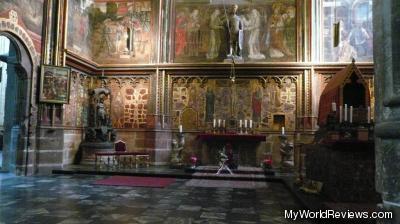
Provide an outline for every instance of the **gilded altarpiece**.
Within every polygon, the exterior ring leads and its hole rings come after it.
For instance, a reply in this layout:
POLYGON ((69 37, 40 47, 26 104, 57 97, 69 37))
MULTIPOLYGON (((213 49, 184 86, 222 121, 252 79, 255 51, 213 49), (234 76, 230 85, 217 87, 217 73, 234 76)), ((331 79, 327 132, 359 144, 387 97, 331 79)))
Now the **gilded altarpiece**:
POLYGON ((69 104, 65 104, 64 107, 63 121, 63 125, 67 126, 80 127, 87 126, 88 111, 89 103, 89 90, 91 79, 88 75, 74 71, 72 71, 71 76, 71 80, 70 97, 69 104))
POLYGON ((115 128, 144 128, 146 127, 148 111, 148 105, 150 94, 150 80, 149 76, 132 76, 130 77, 116 77, 108 79, 108 87, 111 91, 111 102, 112 100, 111 114, 112 126, 115 128))
MULTIPOLYGON (((210 128, 214 119, 220 119, 228 121, 233 120, 253 120, 255 126, 258 130, 273 131, 278 131, 280 127, 285 126, 287 130, 295 130, 297 109, 301 100, 296 96, 300 95, 298 86, 299 82, 299 75, 269 75, 263 76, 243 78, 237 78, 234 84, 227 78, 192 76, 170 76, 171 87, 170 92, 170 108, 173 126, 175 128, 182 123, 185 129, 205 129, 210 128)), ((238 124, 230 124, 226 125, 232 127, 238 124)))

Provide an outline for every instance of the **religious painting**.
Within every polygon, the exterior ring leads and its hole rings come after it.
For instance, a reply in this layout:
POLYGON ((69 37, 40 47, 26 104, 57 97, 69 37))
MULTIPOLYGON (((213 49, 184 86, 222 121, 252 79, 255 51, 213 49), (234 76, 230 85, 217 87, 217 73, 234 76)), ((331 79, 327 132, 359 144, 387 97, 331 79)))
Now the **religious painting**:
POLYGON ((283 122, 284 120, 284 125, 287 130, 295 130, 296 114, 295 116, 296 108, 296 93, 297 89, 295 80, 290 77, 275 77, 269 79, 266 85, 262 90, 263 98, 261 102, 262 109, 261 114, 261 126, 265 128, 270 129, 277 130, 274 124, 274 118, 281 117, 283 122))
POLYGON ((92 56, 91 51, 92 43, 90 39, 91 35, 91 30, 89 26, 89 15, 91 11, 92 0, 68 0, 68 12, 67 35, 67 48, 74 53, 78 54, 82 57, 90 59, 92 56))
POLYGON ((372 0, 324 0, 322 5, 323 25, 321 32, 323 39, 323 60, 329 62, 350 62, 354 57, 357 62, 373 62, 373 49, 372 8, 372 0), (335 47, 333 43, 333 23, 340 23, 339 30, 339 44, 335 47))
MULTIPOLYGON (((288 130, 294 130, 296 121, 297 79, 293 76, 268 76, 263 86, 259 78, 237 79, 233 85, 230 79, 209 79, 202 85, 197 86, 198 78, 193 79, 185 77, 173 77, 172 89, 171 108, 173 116, 173 126, 175 127, 187 121, 181 120, 185 117, 192 119, 197 118, 198 125, 197 128, 211 127, 213 119, 229 120, 233 118, 237 120, 253 120, 254 127, 264 130, 274 130, 274 118, 278 117, 282 117, 282 125, 288 130), (196 116, 184 116, 183 112, 190 109, 196 116), (194 105, 200 105, 195 108, 194 105)), ((189 121, 194 124, 194 119, 189 121)))
POLYGON ((239 61, 250 62, 289 61, 296 61, 297 38, 296 27, 297 20, 296 15, 296 0, 286 0, 264 1, 260 0, 250 1, 242 1, 234 7, 227 1, 182 1, 176 0, 174 23, 174 62, 222 62, 226 59, 238 59, 239 61))
POLYGON ((15 19, 18 24, 26 30, 29 36, 32 40, 35 46, 36 52, 41 52, 41 37, 42 33, 43 11, 43 6, 44 0, 9 0, 5 1, 0 1, 0 17, 3 17, 9 19, 11 14, 12 19, 15 19), (17 12, 14 14, 11 12, 17 12))
POLYGON ((70 99, 69 104, 64 105, 63 116, 63 125, 68 126, 78 127, 87 126, 88 113, 89 103, 89 94, 88 96, 89 88, 89 78, 84 74, 73 71, 71 74, 71 82, 70 99))
POLYGON ((147 124, 148 114, 148 105, 150 85, 148 77, 138 77, 136 78, 114 78, 109 81, 109 87, 111 90, 112 105, 117 105, 111 107, 111 114, 112 126, 115 128, 145 128, 147 124))
POLYGON ((60 103, 65 104, 69 102, 70 86, 70 68, 66 67, 50 66, 46 65, 42 65, 41 70, 40 95, 39 96, 40 102, 55 103, 60 103))
POLYGON ((140 64, 151 63, 154 59, 154 49, 153 45, 154 33, 154 21, 156 17, 155 8, 156 1, 149 0, 121 1, 76 0, 69 1, 68 12, 68 49, 73 52, 85 57, 99 64, 140 64))

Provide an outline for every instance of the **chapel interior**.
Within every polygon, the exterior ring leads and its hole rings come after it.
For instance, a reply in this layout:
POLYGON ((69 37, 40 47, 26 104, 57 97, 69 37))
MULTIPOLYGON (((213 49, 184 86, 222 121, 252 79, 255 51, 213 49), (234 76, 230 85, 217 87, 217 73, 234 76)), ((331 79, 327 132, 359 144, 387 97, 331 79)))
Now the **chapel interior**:
POLYGON ((72 0, 2 0, 0 4, 0 223, 314 223, 320 223, 325 218, 295 220, 285 215, 288 210, 319 210, 378 212, 389 216, 362 219, 329 217, 333 223, 400 223, 400 62, 400 24, 399 20, 400 2, 396 0, 72 0))

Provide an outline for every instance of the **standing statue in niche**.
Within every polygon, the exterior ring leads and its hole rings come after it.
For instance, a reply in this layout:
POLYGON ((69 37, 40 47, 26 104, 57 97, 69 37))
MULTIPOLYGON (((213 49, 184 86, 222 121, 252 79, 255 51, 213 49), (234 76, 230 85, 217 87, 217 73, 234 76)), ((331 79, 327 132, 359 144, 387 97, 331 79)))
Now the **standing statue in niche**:
POLYGON ((91 104, 90 109, 91 111, 89 119, 89 126, 86 133, 85 141, 94 142, 100 142, 115 141, 115 134, 111 126, 110 117, 106 108, 105 103, 106 99, 110 96, 110 90, 105 87, 105 82, 103 79, 102 83, 102 87, 93 89, 90 93, 91 97, 91 104))
POLYGON ((243 28, 244 30, 243 22, 240 16, 237 15, 238 7, 236 4, 232 6, 232 10, 231 14, 228 19, 228 23, 229 41, 229 53, 227 56, 228 58, 237 59, 242 59, 243 38, 243 28))
POLYGON ((111 91, 106 87, 106 83, 105 79, 101 79, 102 83, 101 87, 90 90, 89 94, 90 96, 88 123, 88 126, 85 130, 85 136, 84 140, 80 144, 78 152, 74 160, 75 164, 83 163, 83 164, 87 163, 92 164, 95 157, 95 152, 101 152, 113 150, 116 137, 116 134, 112 127, 110 118, 109 111, 106 105, 111 105, 110 99, 111 91))

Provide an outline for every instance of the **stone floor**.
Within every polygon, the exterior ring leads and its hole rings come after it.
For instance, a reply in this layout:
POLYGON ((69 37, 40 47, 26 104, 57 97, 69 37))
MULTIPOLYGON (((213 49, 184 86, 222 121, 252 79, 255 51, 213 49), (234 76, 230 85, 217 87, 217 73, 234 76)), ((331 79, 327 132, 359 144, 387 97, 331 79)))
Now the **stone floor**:
POLYGON ((263 187, 245 188, 234 188, 223 185, 219 187, 196 187, 185 184, 190 180, 179 179, 171 185, 165 188, 121 187, 92 185, 95 180, 106 178, 105 176, 85 175, 60 175, 25 177, 18 177, 0 173, 0 223, 58 223, 62 224, 109 223, 169 223, 173 224, 198 223, 241 223, 245 224, 258 223, 307 223, 284 220, 284 209, 302 209, 282 183, 265 183, 263 187))

